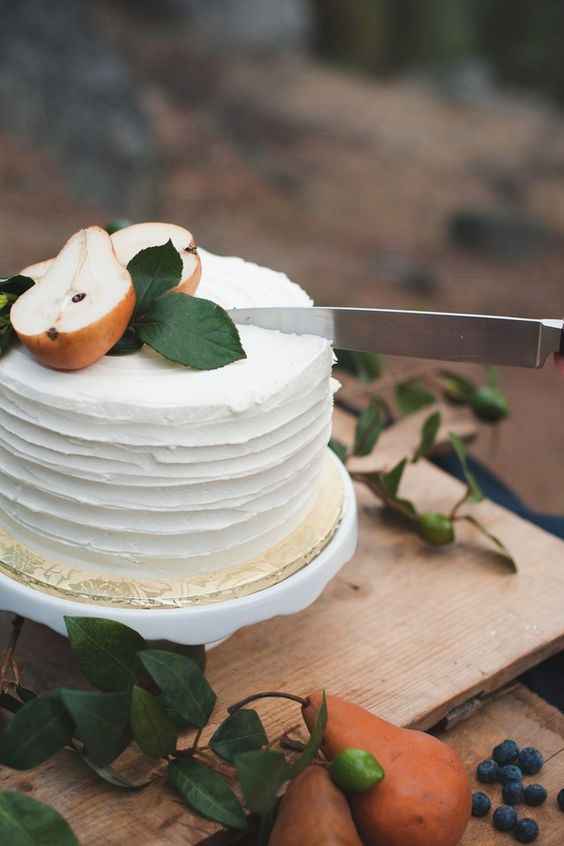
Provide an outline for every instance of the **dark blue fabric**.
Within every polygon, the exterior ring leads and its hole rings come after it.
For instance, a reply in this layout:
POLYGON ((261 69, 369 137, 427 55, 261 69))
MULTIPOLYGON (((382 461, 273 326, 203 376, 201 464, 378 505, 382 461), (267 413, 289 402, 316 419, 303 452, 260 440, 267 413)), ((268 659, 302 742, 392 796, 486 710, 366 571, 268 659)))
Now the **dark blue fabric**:
MULTIPOLYGON (((488 469, 475 459, 469 457, 469 466, 486 497, 560 538, 564 538, 564 517, 539 513, 531 509, 488 469)), ((564 652, 561 653, 543 662, 522 676, 520 680, 528 687, 544 699, 564 712, 564 652)), ((463 476, 460 463, 453 453, 433 460, 435 464, 463 481, 463 476)), ((527 614, 527 609, 523 608, 523 613, 527 614)))

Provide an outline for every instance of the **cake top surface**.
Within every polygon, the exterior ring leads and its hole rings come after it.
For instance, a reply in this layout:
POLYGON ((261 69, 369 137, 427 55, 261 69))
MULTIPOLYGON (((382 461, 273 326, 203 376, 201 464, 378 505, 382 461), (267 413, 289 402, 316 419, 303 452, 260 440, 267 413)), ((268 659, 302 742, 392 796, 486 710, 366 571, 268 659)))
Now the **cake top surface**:
MULTIPOLYGON (((46 368, 37 363, 23 346, 16 347, 0 360, 0 385, 17 395, 62 409, 80 411, 100 417, 111 416, 154 419, 154 411, 180 408, 221 409, 230 413, 240 413, 255 405, 262 405, 291 383, 293 396, 301 376, 318 361, 321 368, 330 350, 328 342, 319 337, 288 335, 248 326, 240 327, 240 334, 247 358, 213 371, 199 371, 170 362, 146 346, 135 354, 122 357, 106 356, 90 367, 72 372, 62 372, 46 368)), ((308 306, 313 303, 305 291, 283 274, 236 257, 221 257, 200 249, 202 277, 196 296, 214 301, 226 309, 262 306, 308 306)))

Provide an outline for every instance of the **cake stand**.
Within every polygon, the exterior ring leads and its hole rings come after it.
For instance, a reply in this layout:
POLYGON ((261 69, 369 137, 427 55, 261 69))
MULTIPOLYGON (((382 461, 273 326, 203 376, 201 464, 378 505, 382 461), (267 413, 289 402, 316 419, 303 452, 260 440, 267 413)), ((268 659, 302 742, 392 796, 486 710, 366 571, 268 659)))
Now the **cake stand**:
POLYGON ((136 630, 147 640, 166 640, 186 645, 214 644, 232 635, 240 628, 267 620, 279 615, 289 615, 303 610, 316 600, 330 580, 352 557, 356 549, 358 532, 355 494, 349 474, 338 459, 331 454, 342 480, 344 491, 342 518, 330 542, 309 564, 277 584, 246 596, 215 603, 178 608, 121 608, 77 602, 30 587, 0 572, 0 609, 15 613, 47 626, 62 635, 66 635, 64 616, 86 616, 107 618, 121 622, 136 630))

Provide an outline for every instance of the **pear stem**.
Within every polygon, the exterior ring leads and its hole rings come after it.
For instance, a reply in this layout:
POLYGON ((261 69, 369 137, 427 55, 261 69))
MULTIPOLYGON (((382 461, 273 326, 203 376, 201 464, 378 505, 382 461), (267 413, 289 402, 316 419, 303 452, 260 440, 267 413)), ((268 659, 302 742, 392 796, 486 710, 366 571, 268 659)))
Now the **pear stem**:
POLYGON ((233 714, 245 706, 257 700, 268 698, 281 698, 290 700, 298 703, 305 707, 309 705, 310 700, 290 693, 275 691, 268 691, 251 695, 227 708, 228 714, 233 714))

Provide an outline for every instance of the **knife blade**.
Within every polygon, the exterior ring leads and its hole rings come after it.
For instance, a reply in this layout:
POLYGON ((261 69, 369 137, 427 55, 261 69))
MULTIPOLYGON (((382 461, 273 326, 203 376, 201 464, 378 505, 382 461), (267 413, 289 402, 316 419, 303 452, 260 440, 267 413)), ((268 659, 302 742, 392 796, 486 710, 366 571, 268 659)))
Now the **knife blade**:
POLYGON ((330 340, 335 347, 350 350, 460 362, 469 362, 538 368, 543 366, 549 354, 555 352, 564 353, 564 321, 560 319, 532 319, 513 317, 371 308, 322 307, 267 307, 269 308, 232 309, 229 313, 236 324, 250 325, 291 334, 320 336, 330 340))

